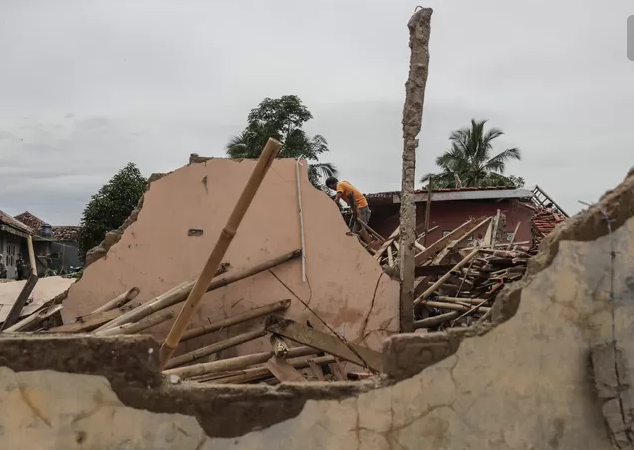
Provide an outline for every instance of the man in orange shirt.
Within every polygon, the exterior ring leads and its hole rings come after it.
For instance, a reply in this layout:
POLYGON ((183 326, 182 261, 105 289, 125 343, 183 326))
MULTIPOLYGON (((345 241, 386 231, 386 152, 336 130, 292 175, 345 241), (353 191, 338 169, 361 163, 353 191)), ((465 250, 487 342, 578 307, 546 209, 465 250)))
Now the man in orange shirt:
MULTIPOLYGON (((348 181, 340 181, 333 177, 329 177, 326 181, 326 186, 331 189, 337 192, 334 201, 338 204, 339 199, 343 199, 351 208, 356 217, 362 221, 367 225, 369 222, 371 214, 367 200, 363 194, 348 181)), ((353 231, 358 231, 362 229, 356 222, 353 231)))

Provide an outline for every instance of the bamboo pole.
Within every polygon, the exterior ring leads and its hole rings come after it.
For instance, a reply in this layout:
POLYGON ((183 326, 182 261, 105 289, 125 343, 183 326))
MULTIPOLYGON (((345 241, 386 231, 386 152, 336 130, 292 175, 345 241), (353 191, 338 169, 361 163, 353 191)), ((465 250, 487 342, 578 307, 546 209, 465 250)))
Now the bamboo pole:
POLYGON ((460 315, 460 311, 452 311, 447 313, 446 313, 435 316, 422 319, 414 322, 414 329, 426 328, 430 328, 451 320, 456 318, 460 315))
POLYGON ((279 141, 269 138, 247 183, 215 245, 202 271, 175 321, 160 350, 160 358, 161 366, 164 367, 177 346, 193 315, 196 307, 200 301, 235 235, 242 220, 254 198, 265 176, 278 153, 282 145, 279 141))
MULTIPOLYGON (((298 257, 301 255, 301 250, 295 250, 245 270, 241 272, 226 276, 212 281, 206 291, 209 292, 229 285, 233 283, 252 276, 262 272, 298 257)), ((146 311, 140 311, 137 315, 134 320, 137 321, 141 318, 163 309, 170 307, 183 302, 192 291, 193 281, 182 285, 174 292, 166 296, 160 299, 149 304, 144 304, 139 308, 145 308, 146 311)))
MULTIPOLYGON (((209 375, 217 373, 241 370, 253 365, 266 363, 265 362, 274 355, 274 351, 269 351, 231 358, 216 361, 185 366, 163 371, 164 375, 176 375, 182 378, 188 378, 203 375, 209 375)), ((315 349, 305 346, 290 348, 285 358, 290 358, 313 355, 319 351, 315 349)))
POLYGON ((30 328, 34 328, 36 324, 37 325, 53 315, 62 309, 62 305, 58 304, 44 309, 30 315, 6 329, 2 332, 14 332, 26 330, 30 328))
POLYGON ((446 309, 456 311, 464 311, 462 312, 471 311, 486 312, 490 310, 490 307, 479 306, 467 306, 454 303, 449 303, 430 301, 424 300, 426 301, 422 301, 422 304, 428 306, 442 309, 446 309))
POLYGON ((97 333, 104 330, 128 323, 136 322, 161 309, 168 307, 162 305, 170 304, 174 301, 185 298, 191 288, 192 282, 184 282, 172 288, 148 302, 137 307, 106 323, 95 330, 97 333))
POLYGON ((518 222, 515 228, 511 238, 506 246, 506 249, 511 249, 516 238, 521 222, 518 222))
POLYGON ((140 292, 139 287, 133 287, 120 295, 109 301, 90 313, 93 314, 111 310, 120 307, 124 305, 132 300, 137 297, 140 292))
POLYGON ((423 242, 423 246, 426 246, 428 231, 429 233, 430 216, 430 212, 432 197, 432 184, 433 176, 428 181, 428 187, 425 217, 425 224, 423 242))
POLYGON ((165 364, 165 369, 170 369, 193 362, 198 359, 238 345, 256 339, 265 335, 266 331, 262 328, 257 330, 237 335, 210 345, 197 349, 193 351, 171 359, 165 364))
POLYGON ((303 211, 302 202, 301 187, 300 168, 299 170, 300 163, 298 158, 296 161, 296 179, 297 183, 298 203, 300 226, 301 249, 302 251, 302 281, 306 283, 306 255, 305 237, 304 228, 303 211))
MULTIPOLYGON (((138 321, 143 318, 155 312, 178 304, 184 301, 190 293, 195 282, 192 281, 183 283, 150 301, 127 313, 97 330, 112 328, 114 326, 134 321, 138 321)), ((206 292, 212 291, 250 277, 282 264, 298 257, 301 255, 301 250, 298 249, 259 264, 243 271, 213 280, 209 285, 206 292)))
POLYGON ((36 261, 33 247, 33 243, 32 236, 28 234, 27 239, 27 247, 29 259, 29 262, 31 266, 31 273, 36 276, 37 276, 37 272, 36 261))
MULTIPOLYGON (((271 372, 265 367, 257 367, 244 370, 241 374, 220 378, 213 378, 211 381, 216 384, 223 384, 242 383, 256 380, 264 377, 273 376, 271 372)), ((323 364, 335 362, 336 358, 330 355, 318 357, 311 360, 316 364, 323 364)), ((300 361, 298 362, 289 362, 294 368, 299 369, 310 367, 309 361, 300 361)))
POLYGON ((214 322, 200 327, 187 330, 182 336, 181 341, 182 342, 229 327, 230 326, 242 323, 252 319, 258 318, 263 316, 289 307, 291 303, 291 299, 286 299, 281 301, 276 302, 253 309, 249 311, 214 322))
POLYGON ((128 323, 94 333, 100 336, 107 336, 121 334, 134 334, 145 330, 174 318, 175 314, 171 311, 165 311, 153 316, 145 318, 138 322, 128 323))
POLYGON ((460 270, 461 268, 478 254, 479 250, 476 248, 468 255, 464 258, 449 271, 431 286, 421 294, 418 298, 413 301, 415 305, 420 303, 424 300, 441 286, 452 274, 452 272, 460 270))
POLYGON ((437 299, 442 302, 461 303, 475 304, 479 304, 484 301, 485 302, 489 301, 492 299, 470 298, 455 297, 445 296, 438 296, 437 299))

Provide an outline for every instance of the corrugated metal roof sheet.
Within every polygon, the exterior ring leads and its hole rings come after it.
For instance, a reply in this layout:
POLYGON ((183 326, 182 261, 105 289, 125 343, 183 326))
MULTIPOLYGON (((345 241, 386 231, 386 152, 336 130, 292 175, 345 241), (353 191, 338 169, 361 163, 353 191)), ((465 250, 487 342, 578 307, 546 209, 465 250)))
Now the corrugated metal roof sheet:
MULTIPOLYGON (((457 192, 466 192, 483 191, 506 190, 511 190, 514 188, 504 187, 465 187, 461 188, 432 189, 432 193, 457 192)), ((400 194, 401 191, 386 191, 377 193, 363 194, 368 198, 379 198, 383 197, 387 198, 396 195, 400 194)), ((427 194, 427 189, 419 189, 414 191, 414 194, 427 194)))

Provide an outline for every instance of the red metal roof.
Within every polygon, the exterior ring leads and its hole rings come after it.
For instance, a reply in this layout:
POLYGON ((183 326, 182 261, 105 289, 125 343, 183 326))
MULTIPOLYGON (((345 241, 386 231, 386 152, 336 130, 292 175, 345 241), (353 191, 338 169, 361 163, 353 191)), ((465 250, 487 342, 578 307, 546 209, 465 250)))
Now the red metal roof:
MULTIPOLYGON (((482 191, 505 190, 511 190, 515 188, 511 188, 502 186, 496 186, 494 187, 472 187, 454 188, 432 189, 432 193, 451 192, 463 192, 482 191)), ((363 194, 368 198, 372 198, 389 197, 400 194, 402 191, 386 191, 377 193, 363 194)), ((418 189, 414 191, 414 194, 420 194, 427 193, 427 189, 418 189)))

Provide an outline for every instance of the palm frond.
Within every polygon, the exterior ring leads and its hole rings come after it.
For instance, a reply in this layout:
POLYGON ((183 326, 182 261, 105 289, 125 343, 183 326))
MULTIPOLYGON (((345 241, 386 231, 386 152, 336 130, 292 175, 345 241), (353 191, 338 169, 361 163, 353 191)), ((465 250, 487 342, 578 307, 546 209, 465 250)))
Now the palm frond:
POLYGON ((504 172, 507 161, 513 159, 517 160, 521 160, 521 153, 520 149, 516 148, 511 148, 503 151, 496 155, 485 163, 484 167, 487 171, 496 172, 502 174, 504 172))

